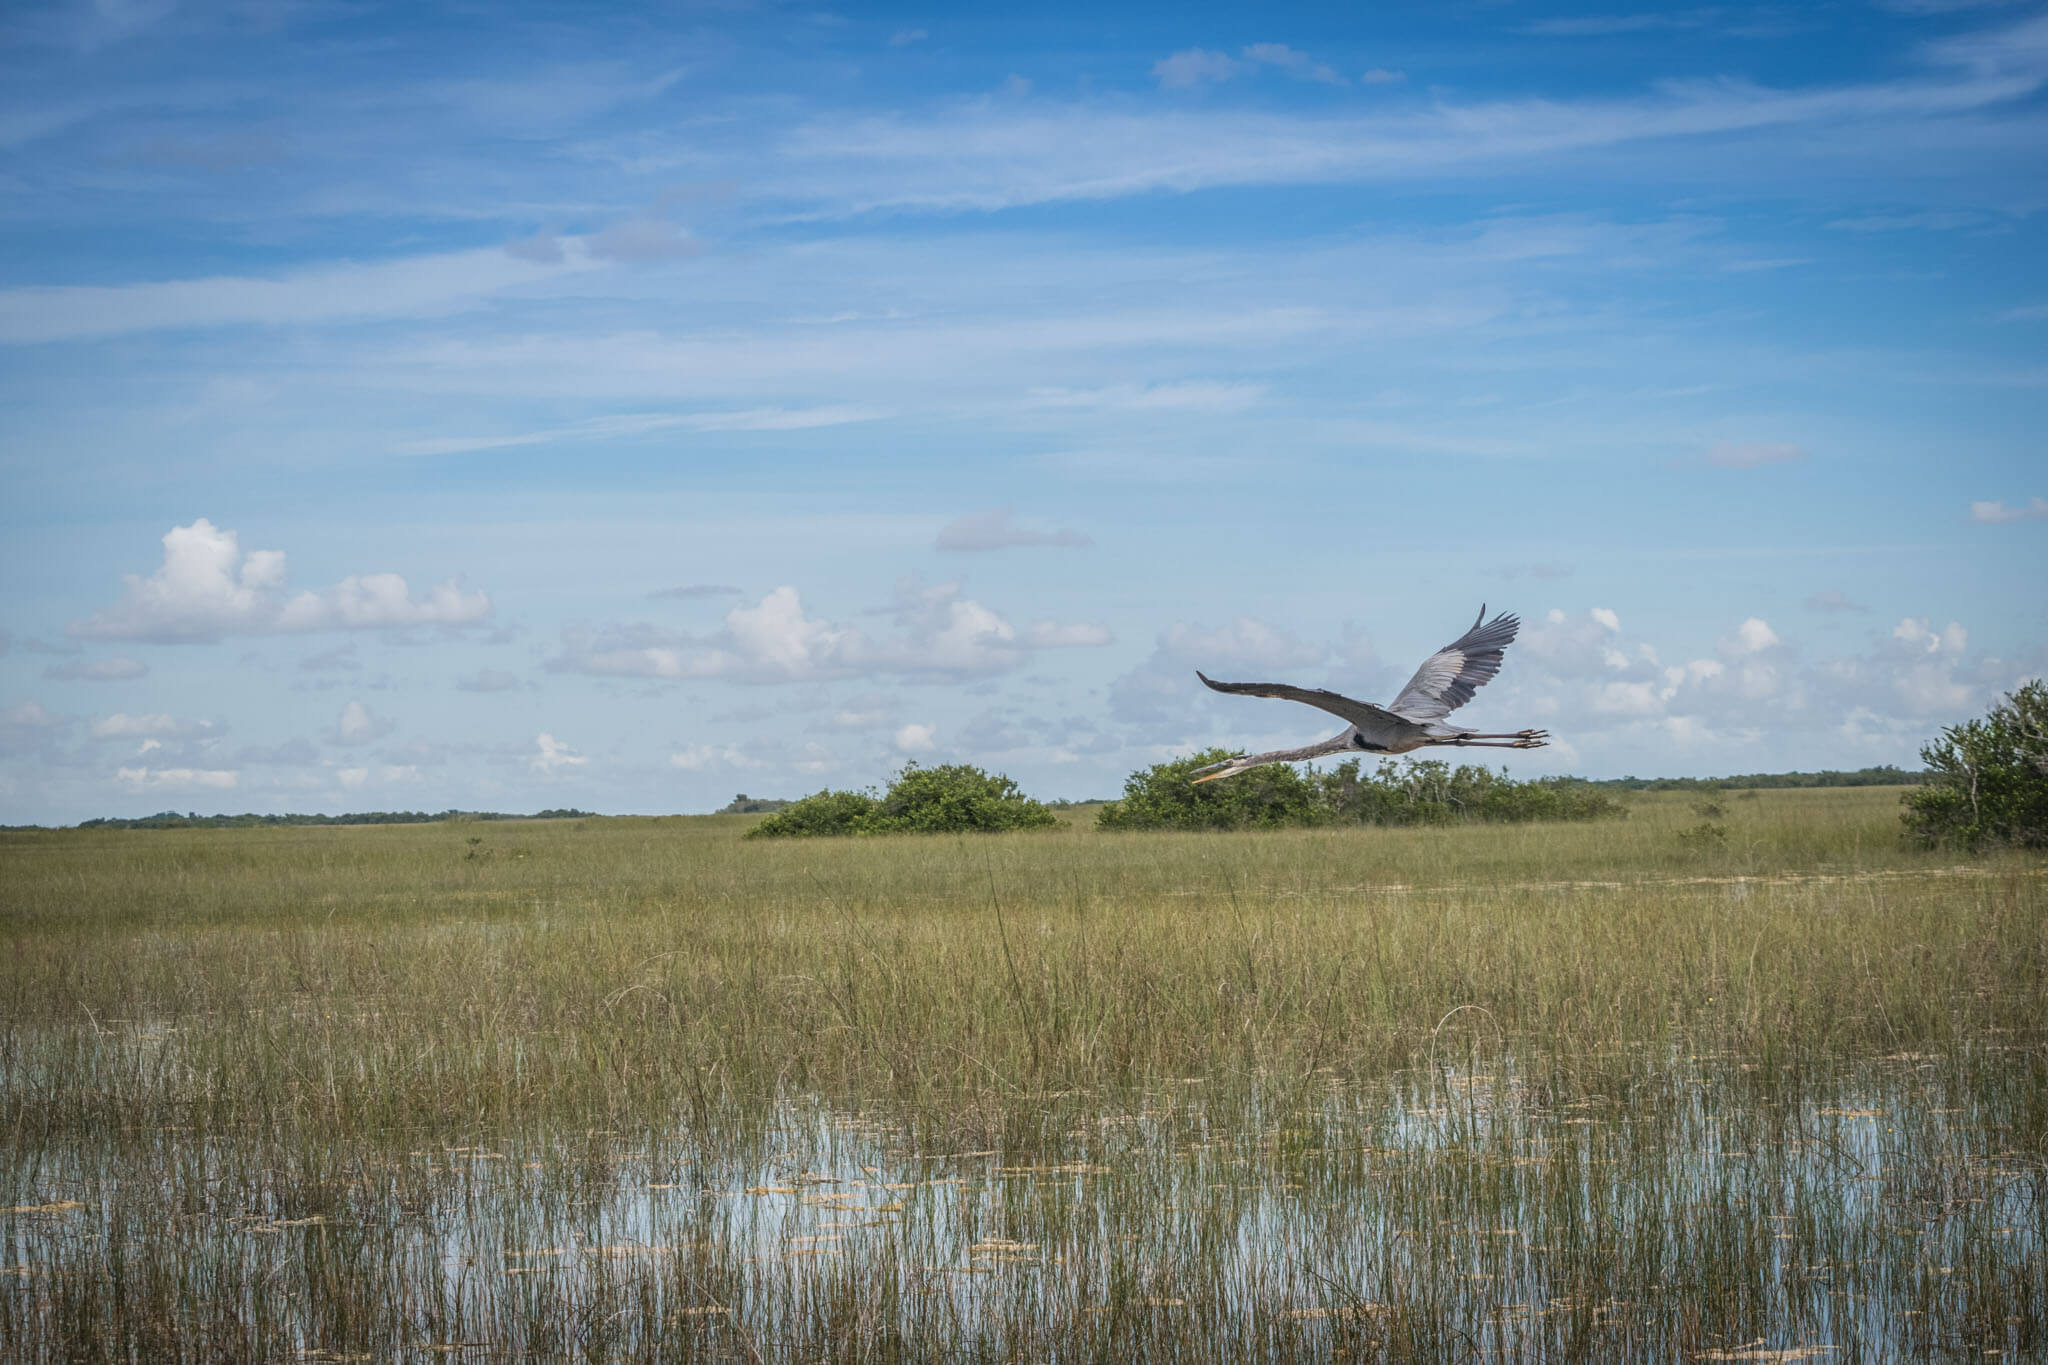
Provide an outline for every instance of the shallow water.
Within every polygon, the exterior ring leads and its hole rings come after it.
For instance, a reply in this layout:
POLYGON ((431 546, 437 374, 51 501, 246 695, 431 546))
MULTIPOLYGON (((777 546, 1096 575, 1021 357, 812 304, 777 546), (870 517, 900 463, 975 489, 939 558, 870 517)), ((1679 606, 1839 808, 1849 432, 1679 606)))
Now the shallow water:
POLYGON ((15 1325, 34 1328, 145 1270, 175 1285, 242 1301, 295 1349, 381 1352, 472 1341, 508 1353, 552 1351, 537 1318, 602 1310, 613 1318, 583 1349, 619 1357, 684 1337, 741 1354, 804 1353, 826 1319, 861 1313, 879 1340, 1057 1353, 1098 1333, 1176 1343, 1230 1340, 1269 1354, 1434 1341, 1473 1358, 1563 1358, 1576 1352, 1825 1352, 1832 1361, 2039 1348, 2044 1215, 2040 1164, 1996 1146, 1996 1117, 1947 1102, 1932 1062, 1899 1058, 1826 1096, 1774 1107, 1708 1059, 1658 1059, 1624 1095, 1554 1106, 1499 1055, 1484 1070, 1444 1065, 1379 1086, 1176 1078, 1108 1117, 1090 1096, 1046 1095, 1047 1139, 1029 1154, 915 1141, 890 1114, 789 1099, 765 1123, 723 1133, 620 1133, 329 1155, 324 1180, 305 1169, 307 1154, 167 1132, 11 1172, 0 1294, 15 1325), (386 1313, 340 1298, 379 1283, 386 1313))

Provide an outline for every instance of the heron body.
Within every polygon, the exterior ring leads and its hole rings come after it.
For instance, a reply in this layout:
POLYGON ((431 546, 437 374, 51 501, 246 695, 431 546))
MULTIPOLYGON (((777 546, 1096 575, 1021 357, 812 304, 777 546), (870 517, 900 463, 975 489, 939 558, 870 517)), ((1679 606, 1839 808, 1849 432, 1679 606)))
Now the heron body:
POLYGON ((1310 746, 1235 757, 1197 770, 1196 782, 1215 780, 1270 763, 1296 762, 1337 754, 1401 754, 1428 746, 1534 748, 1547 744, 1547 731, 1531 729, 1512 733, 1485 733, 1445 724, 1443 720, 1499 672, 1506 646, 1512 642, 1521 624, 1515 615, 1503 613, 1488 621, 1483 606, 1476 621, 1459 639, 1428 657, 1394 701, 1383 707, 1327 690, 1272 683, 1220 683, 1196 670, 1203 684, 1218 692, 1299 701, 1348 721, 1347 728, 1335 737, 1310 746))

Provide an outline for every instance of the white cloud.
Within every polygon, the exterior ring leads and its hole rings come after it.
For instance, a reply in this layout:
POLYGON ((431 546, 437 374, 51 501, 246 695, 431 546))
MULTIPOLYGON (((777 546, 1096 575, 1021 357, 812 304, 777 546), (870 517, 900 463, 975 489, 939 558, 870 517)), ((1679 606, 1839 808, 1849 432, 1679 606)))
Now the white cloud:
POLYGON ((348 577, 324 592, 305 591, 285 597, 285 554, 274 550, 241 551, 235 531, 219 529, 201 517, 188 526, 175 527, 163 536, 164 562, 152 576, 124 575, 125 599, 67 627, 73 636, 178 643, 209 643, 228 635, 478 623, 491 615, 488 595, 452 580, 433 586, 423 598, 413 596, 404 578, 391 572, 348 577))
POLYGON ((1345 78, 1328 65, 1315 62, 1309 55, 1282 43, 1255 43, 1241 49, 1246 61, 1276 68, 1297 79, 1336 85, 1348 84, 1345 78))
MULTIPOLYGON (((1922 70, 1862 83, 1773 88, 1742 80, 1665 81, 1639 96, 1463 102, 1439 97, 1426 109, 1404 107, 1323 117, 1276 111, 1114 107, 1098 102, 956 105, 932 117, 821 117, 785 141, 789 157, 772 192, 807 196, 822 214, 862 213, 885 207, 992 209, 1060 200, 1098 199, 1234 185, 1379 182, 1423 175, 1483 175, 1494 165, 1528 166, 1576 154, 1658 144, 1756 150, 1754 174, 1782 174, 1838 147, 1867 160, 1873 144, 1925 133, 1909 147, 1915 157, 1936 156, 1959 142, 1934 125, 2024 98, 2048 79, 2047 20, 2031 20, 1922 48, 1922 70), (1788 164, 1782 149, 1797 145, 1799 158, 1788 164)), ((1241 74, 1242 64, 1220 52, 1190 49, 1161 60, 1152 70, 1165 88, 1195 89, 1241 74)), ((2025 135, 2009 120, 2005 137, 2025 135)))
POLYGON ((370 264, 345 263, 321 266, 273 278, 228 277, 106 286, 28 286, 0 290, 0 344, 49 342, 169 328, 184 329, 241 325, 280 326, 394 316, 420 316, 457 309, 479 299, 590 265, 581 243, 566 238, 559 264, 494 248, 418 256, 370 264))
POLYGON ((345 704, 326 737, 329 743, 344 746, 356 746, 374 742, 395 730, 395 721, 376 715, 359 700, 352 699, 345 704))
POLYGON ((1597 607, 1590 610, 1589 615, 1592 620, 1610 632, 1619 632, 1621 628, 1618 615, 1610 609, 1597 607))
POLYGON ((1163 89, 1196 89, 1206 84, 1226 82, 1240 70, 1240 64, 1224 53, 1195 48, 1176 52, 1154 64, 1151 71, 1163 89))
POLYGON ((1372 68, 1363 73, 1359 78, 1361 83, 1367 85, 1389 84, 1403 81, 1407 78, 1403 71, 1381 68, 1372 68))
POLYGON ((368 780, 370 770, 366 767, 351 767, 338 770, 336 776, 343 789, 354 790, 361 788, 368 780))
POLYGON ((2035 519, 2048 518, 2048 499, 2036 496, 2023 506, 2008 507, 2001 501, 1975 502, 1971 503, 1971 521, 1982 524, 1996 524, 2035 519))
POLYGON ((530 759, 529 765, 534 771, 547 775, 553 775, 564 769, 585 766, 588 762, 588 758, 558 741, 550 733, 542 732, 536 736, 537 754, 530 759))
POLYGON ((899 751, 907 753, 929 752, 935 747, 934 741, 935 727, 930 724, 905 724, 894 733, 894 744, 899 751))
POLYGON ((1765 621, 1755 616, 1744 620, 1737 628, 1732 638, 1734 652, 1749 654, 1758 653, 1779 645, 1781 640, 1765 621))
POLYGON ((753 757, 738 746, 692 745, 670 754, 668 762, 671 766, 683 770, 696 771, 718 768, 760 768, 766 765, 761 760, 753 757))
POLYGON ((1001 507, 960 517, 941 528, 934 543, 934 549, 951 552, 982 552, 1015 547, 1087 547, 1093 543, 1089 537, 1073 530, 1039 531, 1017 526, 1012 508, 1001 507))
POLYGON ((700 638, 643 626, 564 631, 562 652, 545 665, 550 671, 657 678, 676 681, 717 678, 764 682, 806 682, 884 674, 968 677, 1003 673, 1022 665, 1032 649, 1089 643, 1098 627, 1041 622, 1023 634, 992 609, 962 595, 959 583, 927 585, 914 577, 899 582, 890 612, 897 629, 879 640, 860 630, 808 615, 797 589, 786 585, 773 590, 756 604, 733 607, 718 633, 700 638))
POLYGON ((1707 463, 1720 468, 1755 468, 1771 464, 1793 462, 1805 458, 1807 452, 1800 445, 1789 443, 1741 443, 1723 441, 1711 446, 1706 455, 1707 463))
POLYGON ((235 788, 239 781, 239 771, 199 769, 186 767, 162 769, 141 766, 117 768, 116 778, 134 791, 191 792, 215 791, 235 788))
POLYGON ((901 47, 927 39, 929 35, 927 30, 919 28, 897 30, 889 39, 890 46, 901 47))
POLYGON ((558 427, 518 433, 414 439, 390 447, 396 454, 430 456, 567 442, 623 439, 676 430, 695 432, 764 431, 794 431, 881 420, 891 415, 883 409, 841 404, 801 408, 759 408, 719 412, 612 414, 558 427))

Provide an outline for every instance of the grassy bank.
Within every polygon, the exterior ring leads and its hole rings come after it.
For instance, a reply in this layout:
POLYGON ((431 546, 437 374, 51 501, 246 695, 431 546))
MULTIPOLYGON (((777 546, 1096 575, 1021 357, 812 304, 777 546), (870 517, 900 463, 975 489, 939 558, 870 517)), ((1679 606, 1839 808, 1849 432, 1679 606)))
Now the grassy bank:
POLYGON ((2046 1348, 2048 887, 2039 858, 1956 859, 1902 847, 1893 790, 1636 795, 1622 823, 1205 835, 1099 835, 1082 808, 1058 831, 994 838, 743 843, 750 817, 338 829, 88 831, 0 836, 1 1017, 0 1336, 41 1358, 407 1354, 926 1358, 1267 1357, 1348 1351, 1374 1358, 1634 1358, 1832 1346, 1831 1361, 2046 1348))

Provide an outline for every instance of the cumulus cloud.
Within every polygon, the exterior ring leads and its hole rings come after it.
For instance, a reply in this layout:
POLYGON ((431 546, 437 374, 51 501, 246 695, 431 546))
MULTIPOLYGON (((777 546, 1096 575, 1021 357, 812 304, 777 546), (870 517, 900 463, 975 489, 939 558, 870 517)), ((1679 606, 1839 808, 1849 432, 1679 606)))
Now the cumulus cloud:
POLYGON ((935 726, 913 723, 904 725, 895 732, 894 741, 897 750, 906 753, 930 752, 935 746, 935 726))
POLYGON ((1748 443, 1723 441, 1715 444, 1707 450, 1706 459, 1709 464, 1719 468, 1744 469, 1797 461, 1805 458, 1807 453, 1803 447, 1792 443, 1748 443))
POLYGON ((1071 530, 1037 531, 1016 525, 1013 508, 1001 507, 960 517, 941 528, 934 543, 934 549, 949 552, 983 552, 1016 547, 1088 547, 1094 542, 1085 535, 1071 530))
POLYGON ((550 733, 542 732, 537 735, 535 740, 537 751, 529 760, 529 767, 534 771, 551 777, 565 770, 587 765, 588 758, 566 745, 558 741, 550 733))
POLYGON ((177 643, 211 643, 231 634, 258 634, 433 625, 462 626, 488 619, 492 609, 487 595, 450 579, 416 598, 403 577, 389 572, 349 577, 328 590, 286 596, 285 554, 274 550, 241 551, 235 531, 219 529, 202 517, 165 534, 163 563, 152 576, 124 575, 126 590, 123 600, 67 627, 72 636, 177 643))
POLYGON ((1996 524, 2044 518, 2048 518, 2048 498, 2036 496, 2030 499, 2025 505, 2009 507, 2001 501, 1979 501, 1971 503, 1971 521, 1982 524, 1996 524))
POLYGON ((693 636, 642 625, 564 632, 562 652, 545 665, 551 671, 673 680, 724 679, 764 682, 808 682, 884 674, 971 677, 1007 672, 1021 665, 1033 649, 1100 643, 1108 634, 1104 628, 1041 622, 1022 633, 992 609, 964 596, 958 583, 927 584, 913 576, 898 583, 893 605, 885 611, 896 627, 884 638, 809 615, 795 587, 779 587, 754 604, 734 607, 716 634, 693 636))
POLYGON ((371 743, 386 736, 396 728, 396 723, 388 718, 377 716, 360 701, 352 699, 344 705, 325 737, 328 743, 343 746, 356 746, 371 743))
POLYGON ((45 668, 43 676, 48 679, 71 681, 125 681, 147 676, 149 668, 145 662, 130 657, 115 656, 89 661, 71 660, 45 668))

